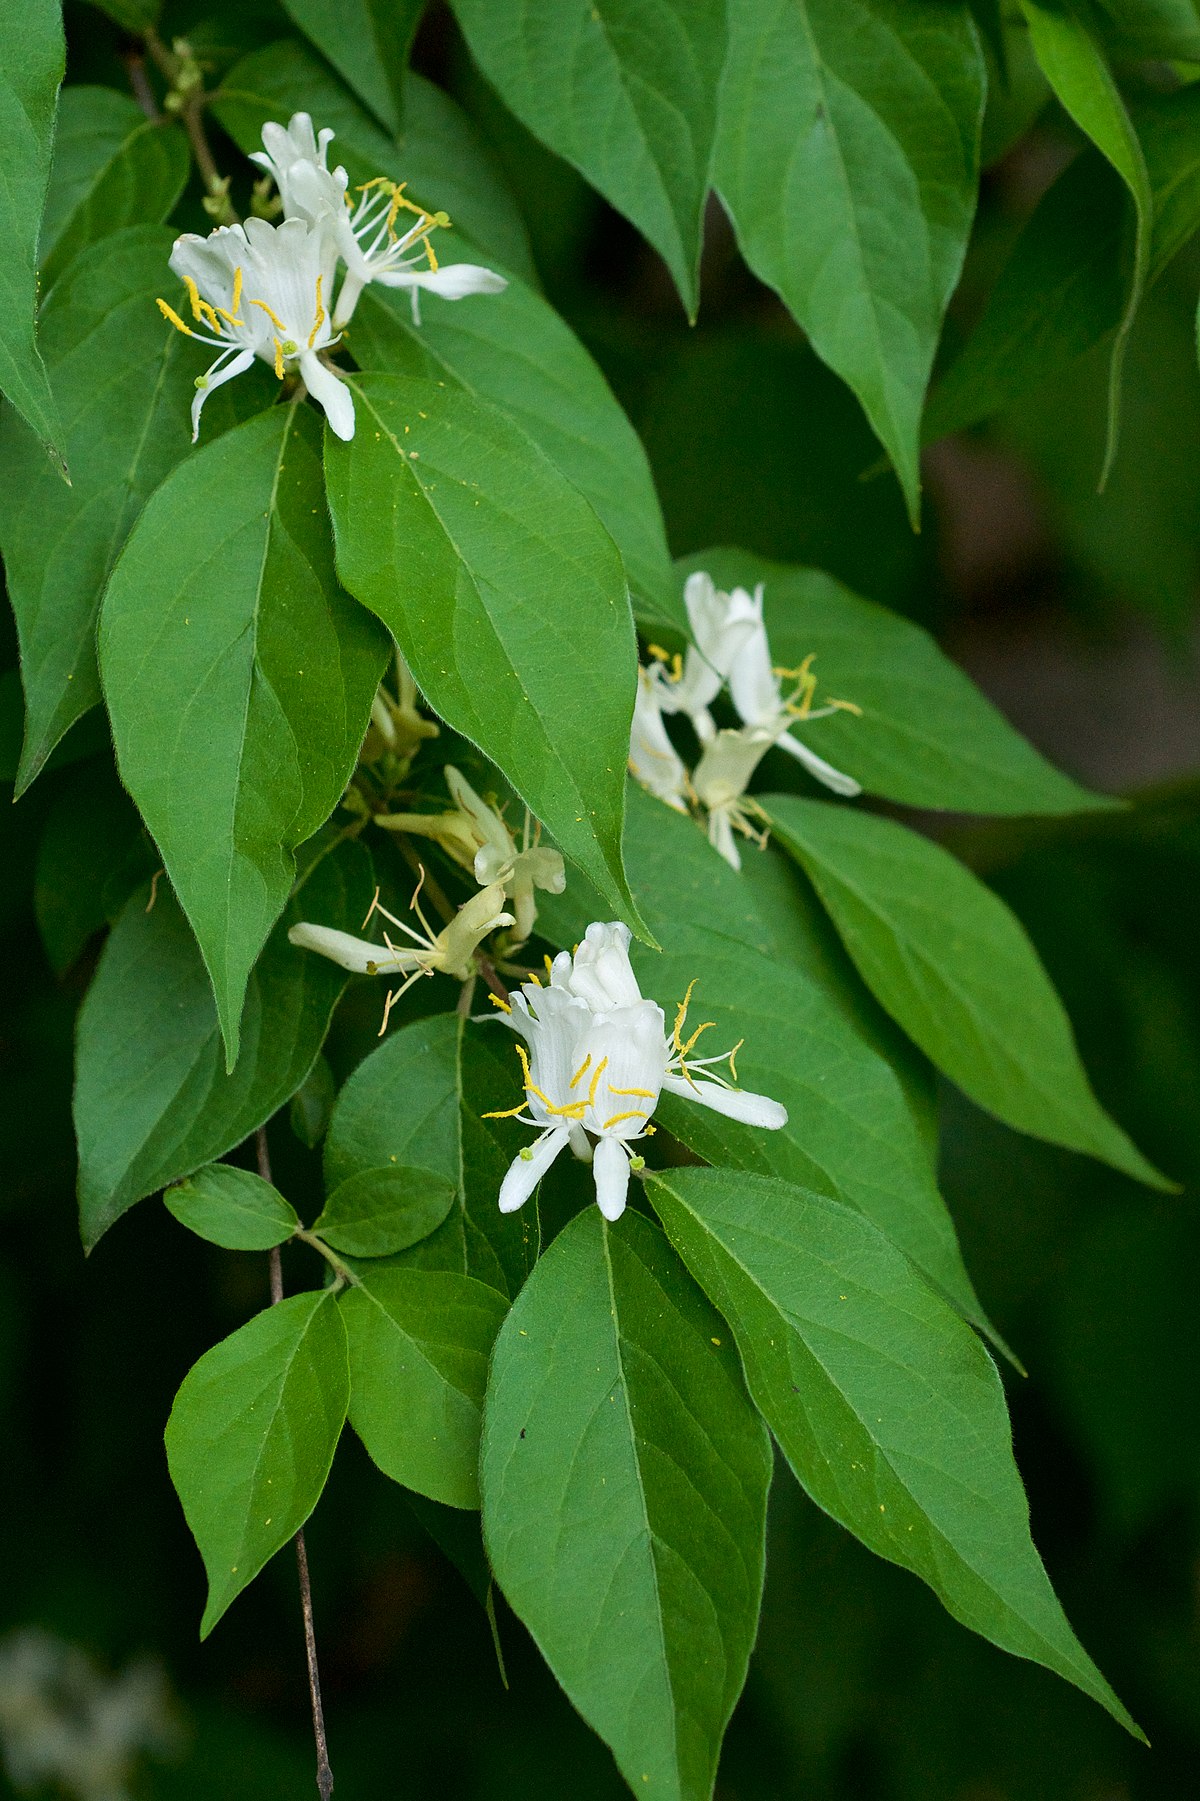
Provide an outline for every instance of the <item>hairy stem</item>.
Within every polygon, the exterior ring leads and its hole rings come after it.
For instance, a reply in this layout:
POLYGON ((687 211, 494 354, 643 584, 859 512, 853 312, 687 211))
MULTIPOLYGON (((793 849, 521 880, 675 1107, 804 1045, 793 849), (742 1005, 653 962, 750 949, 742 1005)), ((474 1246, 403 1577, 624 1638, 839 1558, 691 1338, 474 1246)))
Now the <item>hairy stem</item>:
MULTIPOLYGON (((302 1527, 295 1537, 295 1544, 305 1639, 307 1668, 317 1760, 316 1782, 322 1801, 329 1801, 334 1785, 326 1736, 312 1605, 311 1585, 304 1532, 302 1527)), ((269 1254, 271 1304, 278 1304, 283 1298, 282 1262, 279 1247, 273 1247, 269 1254)), ((256 1134, 256 1154, 259 1174, 266 1181, 272 1180, 266 1125, 259 1127, 256 1134)))

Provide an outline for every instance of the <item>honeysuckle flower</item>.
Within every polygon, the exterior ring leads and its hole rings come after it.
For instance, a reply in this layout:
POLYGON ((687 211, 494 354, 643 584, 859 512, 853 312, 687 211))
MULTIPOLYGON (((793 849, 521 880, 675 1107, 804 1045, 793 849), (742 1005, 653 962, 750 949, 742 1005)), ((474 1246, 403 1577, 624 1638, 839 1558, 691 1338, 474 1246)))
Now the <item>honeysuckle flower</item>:
POLYGON ((685 797, 687 777, 685 767, 666 732, 660 702, 661 687, 648 670, 639 667, 637 692, 631 730, 628 765, 631 773, 648 791, 678 811, 687 813, 685 797))
POLYGON ((349 389, 319 356, 336 340, 329 313, 337 252, 330 232, 293 217, 276 227, 253 217, 244 224, 218 228, 206 238, 188 232, 175 241, 169 267, 185 283, 195 328, 160 298, 157 305, 169 322, 185 335, 216 347, 220 353, 197 383, 192 409, 193 441, 198 437, 201 410, 210 392, 248 369, 257 356, 273 367, 278 378, 297 370, 339 439, 351 439, 354 433, 354 404, 349 389))
POLYGON ((555 1159, 569 1143, 577 1156, 592 1160, 597 1203, 606 1219, 616 1220, 625 1208, 630 1171, 644 1168, 644 1160, 630 1147, 655 1130, 650 1120, 664 1091, 699 1103, 741 1122, 776 1130, 787 1123, 786 1109, 772 1099, 735 1088, 737 1049, 712 1057, 693 1058, 693 1048, 710 1021, 683 1037, 693 983, 681 1003, 669 1032, 662 1008, 642 995, 628 957, 629 931, 623 924, 592 923, 574 954, 563 952, 549 964, 547 986, 533 978, 513 994, 504 1016, 521 1040, 517 1048, 522 1067, 524 1098, 518 1106, 486 1117, 516 1117, 538 1130, 538 1137, 517 1155, 504 1178, 498 1199, 501 1212, 513 1212, 525 1202, 555 1159), (714 1073, 720 1064, 728 1064, 732 1081, 714 1073))
POLYGON ((733 663, 755 629, 755 614, 750 596, 736 588, 731 595, 718 590, 707 572, 695 572, 686 580, 684 598, 693 640, 683 657, 670 658, 655 645, 650 651, 660 659, 652 672, 663 713, 686 713, 703 744, 713 739, 716 729, 709 709, 729 677, 733 663))
POLYGON ((275 179, 286 213, 317 225, 327 221, 347 270, 334 312, 335 329, 342 329, 350 320, 362 289, 371 282, 411 290, 414 320, 419 323, 419 291, 425 288, 453 301, 475 293, 496 293, 507 287, 506 279, 485 267, 467 263, 440 266, 429 238, 433 230, 451 224, 445 212, 430 212, 406 198, 405 185, 380 176, 360 186, 352 198, 345 168, 327 169, 327 152, 334 133, 326 128, 315 134, 309 114, 295 113, 287 128, 271 122, 263 127, 264 150, 251 157, 275 179), (397 229, 401 213, 415 215, 405 228, 397 229))
POLYGON ((385 930, 383 946, 340 930, 301 921, 289 929, 289 941, 297 947, 318 952, 350 972, 369 975, 403 975, 407 979, 387 997, 382 1030, 386 1029, 390 1008, 416 980, 439 971, 463 981, 471 974, 474 954, 481 941, 494 930, 513 924, 513 916, 504 909, 503 886, 497 882, 475 894, 439 933, 434 934, 419 906, 420 884, 411 904, 424 930, 423 936, 379 905, 378 889, 363 925, 377 912, 414 942, 410 945, 394 945, 385 930))
POLYGON ((861 784, 817 755, 788 729, 790 725, 824 717, 839 711, 861 712, 852 702, 833 700, 818 708, 812 705, 816 684, 809 657, 795 670, 784 670, 773 667, 763 615, 763 584, 758 584, 752 597, 743 590, 734 590, 749 607, 752 627, 737 651, 729 670, 729 686, 735 708, 745 725, 775 733, 775 741, 805 767, 812 776, 834 792, 849 798, 861 793, 861 784), (785 696, 780 683, 785 676, 798 684, 790 695, 785 696))
POLYGON ((765 835, 749 823, 751 816, 759 812, 754 802, 746 796, 746 788, 759 762, 779 737, 781 726, 773 730, 749 726, 736 730, 723 728, 705 748, 692 778, 695 795, 708 811, 708 833, 710 842, 735 870, 741 870, 741 857, 733 831, 765 843, 765 835))
POLYGON ((498 884, 514 906, 517 941, 523 943, 530 935, 536 920, 535 888, 557 894, 565 889, 565 869, 561 853, 530 841, 532 824, 527 810, 520 848, 499 812, 480 797, 456 768, 446 765, 445 776, 456 809, 439 815, 403 814, 376 815, 376 825, 433 839, 483 886, 498 884))

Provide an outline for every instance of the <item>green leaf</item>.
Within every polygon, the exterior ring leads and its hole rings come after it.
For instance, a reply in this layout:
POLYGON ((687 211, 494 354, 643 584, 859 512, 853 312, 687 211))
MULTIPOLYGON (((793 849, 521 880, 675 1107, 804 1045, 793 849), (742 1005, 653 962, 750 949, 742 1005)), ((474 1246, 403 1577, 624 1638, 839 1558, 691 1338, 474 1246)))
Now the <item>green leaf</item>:
POLYGON ((717 94, 725 45, 725 6, 716 0, 568 0, 514 7, 506 0, 453 0, 454 11, 476 62, 513 113, 552 150, 572 164, 647 237, 666 262, 691 319, 698 308, 701 236, 716 130, 717 94))
MULTIPOLYGON (((94 242, 124 227, 160 223, 170 215, 182 192, 191 167, 187 138, 178 122, 151 122, 131 98, 108 87, 70 85, 61 94, 51 170, 39 246, 42 282, 52 283, 72 259, 94 242)), ((169 279, 164 268, 158 280, 169 279)))
POLYGON ((511 1122, 481 1121, 478 1115, 494 1107, 511 1105, 510 1085, 489 1051, 455 1014, 414 1021, 394 1033, 356 1068, 341 1090, 325 1143, 325 1187, 331 1192, 360 1175, 388 1166, 419 1169, 454 1187, 458 1204, 434 1234, 402 1255, 406 1265, 451 1270, 477 1278, 504 1294, 515 1295, 537 1255, 536 1232, 522 1215, 500 1216, 497 1205, 500 1180, 520 1140, 501 1150, 494 1135, 511 1122))
POLYGON ((49 811, 38 850, 33 902, 39 931, 50 965, 59 978, 72 968, 94 934, 114 921, 131 892, 152 876, 156 863, 153 849, 128 796, 122 791, 109 761, 86 763, 63 784, 49 811))
POLYGON ((403 108, 405 65, 425 0, 283 0, 285 11, 393 136, 399 130, 403 108))
POLYGON ((457 1199, 457 1183, 435 1172, 388 1163, 376 1169, 364 1170, 346 1179, 333 1190, 313 1228, 331 1247, 350 1256, 367 1258, 388 1256, 411 1247, 433 1233, 446 1218, 457 1199))
POLYGON ((1082 12, 1094 31, 1114 55, 1135 58, 1154 58, 1200 62, 1200 25, 1194 0, 1083 0, 1082 12))
POLYGON ((350 1398, 346 1335, 337 1301, 327 1292, 295 1295, 266 1310, 205 1354, 187 1375, 177 1396, 164 1434, 171 1477, 206 1567, 210 1590, 200 1629, 204 1639, 231 1603, 270 1559, 303 1525, 318 1500, 328 1475, 350 1398))
MULTIPOLYGON (((172 279, 166 266, 173 236, 159 227, 141 225, 109 236, 77 257, 49 295, 42 316, 42 343, 53 387, 63 397, 66 422, 60 441, 71 470, 72 486, 64 484, 35 437, 11 414, 0 420, 0 539, 21 647, 27 715, 17 794, 27 789, 71 725, 101 700, 95 648, 96 620, 104 587, 125 539, 151 493, 190 450, 188 413, 198 366, 194 348, 166 326, 153 301, 172 279)), ((237 383, 217 394, 205 412, 205 432, 211 437, 232 421, 248 396, 236 396, 237 383)))
POLYGON ((432 1499, 457 1508, 479 1507, 478 1463, 481 1410, 491 1347, 507 1310, 507 1302, 495 1289, 462 1273, 387 1265, 357 1270, 357 1284, 343 1295, 341 1308, 349 1343, 351 1375, 350 1421, 374 1461, 388 1477, 432 1499))
POLYGON ((163 1199, 167 1208, 180 1223, 204 1239, 229 1250, 264 1251, 288 1241, 301 1225, 294 1209, 270 1182, 247 1170, 220 1162, 209 1164, 181 1182, 166 1188, 163 1199))
POLYGON ((127 30, 139 34, 157 23, 161 13, 161 0, 87 0, 90 4, 127 30))
POLYGON ((1111 807, 1114 803, 1083 788, 1049 764, 1004 718, 922 628, 855 594, 820 570, 786 567, 745 551, 724 548, 698 553, 680 565, 684 573, 704 568, 722 588, 764 586, 765 613, 775 664, 794 668, 813 652, 819 702, 830 693, 862 707, 861 718, 842 712, 798 727, 805 743, 871 792, 908 805, 985 814, 1064 814, 1111 807))
POLYGON ((982 51, 970 15, 939 0, 745 0, 733 9, 716 162, 717 185, 733 219, 743 253, 754 272, 778 291, 824 361, 851 386, 896 468, 915 522, 920 505, 919 428, 922 405, 946 305, 956 285, 974 212, 985 80, 982 51))
POLYGON ((1099 486, 1104 487, 1116 452, 1119 427, 1121 377, 1126 343, 1149 275, 1153 203, 1150 180, 1139 139, 1101 49, 1075 13, 1045 0, 1020 0, 1036 57, 1061 105, 1121 177, 1132 198, 1136 214, 1134 256, 1126 303, 1114 342, 1110 370, 1108 437, 1099 486))
POLYGON ((373 285, 361 297, 353 322, 354 355, 362 370, 447 378, 508 413, 587 500, 620 549, 639 614, 647 618, 682 624, 681 593, 672 571, 662 515, 644 448, 596 364, 556 311, 537 294, 514 279, 503 293, 450 302, 434 294, 423 296, 421 327, 413 325, 408 297, 373 285))
POLYGON ((724 1730, 743 1683, 758 1620, 771 1457, 766 1436, 748 1401, 729 1335, 652 1224, 631 1211, 611 1228, 591 1206, 559 1234, 521 1293, 497 1340, 486 1404, 480 1473, 485 1541, 498 1582, 578 1711, 609 1745, 631 1789, 668 1801, 709 1801, 724 1730))
POLYGON ((192 934, 165 882, 159 883, 148 911, 144 891, 129 901, 108 941, 80 1012, 76 1040, 75 1125, 79 1148, 79 1195, 82 1238, 88 1250, 133 1203, 225 1154, 256 1130, 298 1090, 314 1065, 347 976, 329 960, 299 952, 287 942, 287 927, 311 910, 326 923, 347 929, 357 926, 374 887, 369 856, 358 843, 346 843, 317 863, 277 927, 249 984, 240 1057, 231 1075, 225 1074, 212 990, 192 934))
MULTIPOLYGON (((634 891, 664 949, 660 956, 633 948, 633 963, 644 993, 660 1003, 669 1022, 694 977, 692 1020, 715 1022, 707 1038, 718 1051, 745 1041, 736 1058, 740 1086, 769 1095, 787 1106, 790 1122, 780 1131, 756 1130, 730 1121, 694 1103, 666 1096, 656 1116, 671 1134, 708 1162, 769 1173, 804 1183, 860 1209, 914 1260, 973 1322, 987 1329, 935 1179, 925 1106, 910 1095, 908 1078, 847 1017, 841 995, 825 993, 818 973, 799 961, 759 913, 750 888, 709 845, 699 826, 631 786, 626 852, 634 891)), ((539 930, 561 945, 571 946, 597 915, 580 883, 570 883, 563 897, 540 897, 539 930)))
POLYGON ((624 780, 635 679, 636 648, 625 579, 617 551, 586 502, 545 457, 502 413, 450 385, 396 376, 352 376, 358 428, 348 444, 328 436, 326 465, 340 579, 388 625, 433 709, 495 762, 559 847, 639 932, 621 861, 624 780))
POLYGON ((313 410, 295 402, 260 415, 201 449, 168 477, 147 505, 113 571, 99 621, 99 658, 121 775, 155 838, 211 975, 230 1069, 236 1060, 245 983, 296 877, 295 850, 329 818, 354 767, 388 649, 383 632, 338 588, 322 483, 318 424, 313 410))
POLYGON ((36 253, 49 176, 58 90, 64 70, 65 54, 60 0, 25 0, 0 7, 0 162, 5 174, 0 186, 0 238, 5 248, 0 278, 0 388, 51 452, 58 456, 62 429, 34 332, 37 292, 36 253))
MULTIPOLYGON (((933 391, 922 431, 926 442, 973 424, 1054 381, 1064 366, 1118 330, 1127 301, 1121 258, 1126 225, 1120 178, 1097 150, 1089 150, 1076 158, 1046 192, 1021 232, 967 342, 933 391)), ((1200 88, 1193 86, 1174 93, 1140 96, 1132 108, 1150 179, 1155 214, 1147 285, 1154 282, 1200 226, 1200 88)))
POLYGON ((1015 1128, 1098 1158, 1155 1187, 1170 1187, 1101 1107, 1081 1064, 1068 1018, 1024 929, 1002 901, 942 847, 892 821, 849 807, 777 796, 762 799, 776 835, 809 875, 869 988, 934 1063, 976 1102, 1015 1128))
POLYGON ((213 109, 220 122, 245 152, 261 149, 261 127, 268 120, 286 122, 297 109, 311 112, 316 127, 328 126, 337 133, 330 160, 345 165, 353 185, 382 174, 408 183, 406 193, 432 211, 446 210, 473 245, 528 280, 537 282, 528 238, 520 213, 480 134, 455 102, 437 86, 408 70, 403 83, 404 130, 397 139, 379 127, 323 63, 298 42, 286 39, 245 56, 226 76, 213 109))
POLYGON ((289 1108, 289 1120, 295 1134, 308 1149, 316 1149, 325 1136, 336 1098, 337 1088, 333 1072, 326 1058, 320 1055, 305 1081, 293 1096, 289 1108))
POLYGON ((1139 1730, 1072 1633, 1029 1536, 1028 1506, 1013 1457, 1003 1390, 988 1353, 971 1331, 871 1224, 842 1206, 784 1182, 718 1171, 670 1170, 648 1177, 648 1192, 674 1246, 734 1330, 749 1389, 802 1484, 818 1505, 880 1555, 922 1576, 954 1617, 1000 1646, 1058 1673, 1095 1699, 1138 1738, 1139 1730))

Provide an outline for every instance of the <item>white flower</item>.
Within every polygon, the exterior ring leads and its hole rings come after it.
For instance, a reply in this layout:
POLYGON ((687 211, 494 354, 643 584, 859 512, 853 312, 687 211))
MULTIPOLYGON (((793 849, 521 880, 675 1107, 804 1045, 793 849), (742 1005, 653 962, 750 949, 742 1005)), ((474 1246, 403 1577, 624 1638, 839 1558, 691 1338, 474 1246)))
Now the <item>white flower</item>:
POLYGON ((710 842, 736 871, 741 868, 741 859, 734 835, 734 829, 765 844, 765 835, 750 825, 750 815, 757 810, 745 791, 754 772, 765 753, 778 739, 783 726, 777 724, 775 730, 747 726, 739 730, 723 729, 707 744, 693 775, 693 786, 698 799, 708 810, 708 833, 710 842))
POLYGON ((440 972, 464 981, 471 973, 475 949, 491 931, 513 924, 512 915, 504 910, 503 886, 498 883, 485 888, 466 902, 443 930, 435 935, 419 906, 420 885, 410 902, 424 930, 424 936, 402 922, 380 905, 377 892, 364 922, 364 927, 376 911, 413 941, 413 946, 394 945, 385 930, 383 947, 345 932, 306 921, 289 928, 289 941, 297 947, 316 951, 350 972, 369 975, 402 974, 407 978, 398 989, 388 994, 381 1034, 385 1030, 391 1006, 418 978, 440 972))
POLYGON ((716 730, 709 708, 727 681, 733 663, 755 629, 755 616, 750 596, 738 588, 731 595, 717 590, 709 574, 696 571, 686 580, 684 598, 693 640, 682 659, 666 660, 666 654, 651 646, 651 651, 664 659, 653 671, 662 711, 687 714, 703 744, 713 738, 716 730))
POLYGON ((811 656, 795 671, 777 670, 772 663, 763 614, 763 584, 758 584, 752 597, 743 590, 734 591, 749 607, 753 626, 733 658, 728 677, 733 704, 744 724, 774 733, 776 742, 802 764, 819 781, 839 795, 850 797, 862 792, 857 780, 831 766, 785 729, 790 724, 825 717, 842 710, 857 713, 861 710, 850 702, 834 701, 816 709, 811 705, 817 682, 810 672, 811 656), (791 696, 784 698, 780 677, 795 679, 798 685, 791 696))
POLYGON ((666 731, 661 714, 661 687, 650 671, 639 667, 637 692, 632 723, 628 764, 631 773, 651 793, 678 811, 686 813, 686 770, 666 731))
POLYGON ((319 355, 336 340, 329 313, 337 250, 330 232, 293 217, 277 227, 252 217, 244 226, 219 227, 206 238, 188 233, 176 239, 169 265, 187 289, 193 320, 206 330, 195 330, 162 299, 157 302, 165 317, 181 332, 218 348, 220 354, 198 382, 192 408, 193 442, 198 435, 201 410, 209 392, 248 369, 256 356, 272 365, 278 378, 295 369, 324 411, 335 434, 345 440, 354 435, 354 406, 350 391, 319 355))
POLYGON ((548 987, 533 979, 513 995, 506 1019, 519 1035, 525 1097, 517 1107, 488 1117, 518 1117, 540 1131, 537 1139, 518 1154, 504 1178, 498 1200, 502 1213, 519 1209, 568 1142, 580 1158, 592 1158, 597 1202, 606 1219, 615 1220, 624 1211, 630 1172, 645 1166, 629 1146, 655 1130, 650 1120, 665 1090, 746 1123, 777 1130, 788 1122, 785 1108, 764 1096, 743 1092, 711 1070, 725 1062, 734 1076, 736 1051, 695 1060, 690 1053, 708 1023, 682 1038, 692 987, 681 1003, 669 1034, 661 1007, 642 996, 628 957, 629 931, 619 923, 595 923, 573 955, 563 952, 550 965, 548 987))
POLYGON ((411 289, 414 320, 419 323, 418 294, 422 287, 454 300, 476 293, 496 293, 507 287, 506 279, 483 266, 463 263, 440 267, 429 240, 433 229, 451 224, 445 212, 431 213, 406 198, 404 186, 381 176, 357 188, 357 202, 348 193, 348 176, 343 166, 329 172, 325 162, 333 131, 326 129, 315 135, 310 116, 298 112, 286 128, 271 122, 263 127, 264 150, 251 158, 275 178, 286 213, 316 225, 328 220, 347 270, 334 313, 337 330, 349 323, 363 287, 376 280, 385 286, 411 289), (396 229, 402 211, 416 216, 406 229, 396 229))
POLYGON ((464 868, 470 869, 481 886, 500 885, 506 897, 513 902, 518 943, 529 938, 536 920, 535 888, 557 894, 565 889, 565 869, 561 853, 531 841, 530 818, 527 812, 520 849, 502 816, 479 796, 456 768, 447 764, 444 773, 456 810, 439 815, 376 814, 375 823, 385 828, 432 838, 464 868))

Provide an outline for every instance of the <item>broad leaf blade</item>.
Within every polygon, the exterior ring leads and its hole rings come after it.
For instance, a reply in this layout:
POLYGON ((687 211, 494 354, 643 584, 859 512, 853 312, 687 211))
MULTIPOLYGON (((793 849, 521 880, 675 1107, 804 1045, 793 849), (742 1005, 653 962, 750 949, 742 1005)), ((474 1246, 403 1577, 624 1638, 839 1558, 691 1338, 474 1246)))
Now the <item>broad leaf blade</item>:
POLYGON ((245 983, 295 880, 295 849, 328 819, 352 772, 387 653, 385 635, 338 587, 323 492, 317 420, 312 410, 294 403, 261 415, 205 447, 169 476, 144 510, 113 572, 100 616, 99 657, 121 774, 158 844, 177 894, 195 930, 212 979, 230 1068, 236 1060, 245 983))
POLYGON ((804 1487, 818 1504, 880 1555, 922 1576, 956 1618, 1006 1649, 1042 1664, 1081 1688, 1138 1737, 1137 1727, 1071 1632, 1029 1535, 1028 1507, 1013 1457, 1003 1390, 988 1353, 972 1332, 870 1224, 846 1208, 783 1182, 720 1171, 671 1170, 649 1177, 648 1191, 672 1242, 734 1331, 750 1391, 804 1487))
POLYGON ((165 1435, 170 1474, 206 1566, 210 1587, 200 1635, 205 1638, 234 1599, 307 1520, 325 1484, 350 1399, 345 1332, 336 1299, 328 1292, 296 1295, 266 1310, 204 1355, 185 1378, 174 1404, 165 1435))
POLYGON ((432 1234, 447 1217, 457 1198, 457 1186, 452 1180, 431 1171, 388 1163, 379 1168, 359 1171, 334 1188, 313 1228, 333 1249, 358 1258, 386 1257, 409 1248, 432 1234))
POLYGON ((363 370, 448 378, 507 412, 583 495, 618 545, 640 617, 682 623, 681 594, 672 571, 662 516, 645 450, 596 364, 556 311, 530 288, 514 280, 504 292, 450 303, 433 294, 423 298, 421 326, 414 326, 407 296, 371 286, 360 300, 353 322, 354 356, 363 370))
POLYGON ((225 1074, 219 1027, 210 983, 188 924, 165 883, 161 882, 148 910, 144 891, 128 902, 108 942, 80 1011, 77 1029, 74 1117, 79 1150, 79 1198, 82 1239, 88 1250, 133 1203, 229 1152, 288 1102, 312 1069, 348 977, 329 960, 299 952, 287 942, 286 929, 310 908, 325 922, 349 930, 359 924, 373 887, 370 859, 361 844, 344 844, 317 864, 273 935, 249 983, 239 1060, 231 1074, 225 1074))
POLYGON ((560 849, 577 863, 615 909, 640 931, 621 863, 624 782, 637 655, 626 584, 616 549, 583 498, 503 414, 451 386, 396 376, 367 375, 352 378, 359 423, 350 443, 327 438, 326 465, 340 576, 350 592, 379 615, 397 640, 432 708, 496 763, 560 849))
POLYGON ((685 559, 683 570, 705 569, 722 588, 764 586, 765 615, 775 663, 794 668, 812 654, 819 701, 832 694, 861 707, 861 717, 845 713, 796 725, 797 734, 821 756, 858 779, 867 791, 908 805, 985 814, 1065 814, 1116 804, 1083 788, 1048 763, 1007 721, 922 628, 855 594, 822 571, 784 566, 744 551, 720 548, 685 559))
POLYGON ((934 0, 745 0, 731 12, 731 42, 724 79, 716 165, 717 185, 733 219, 743 253, 756 273, 778 291, 824 361, 851 386, 896 468, 914 521, 919 510, 918 424, 945 308, 958 279, 975 205, 985 66, 974 25, 964 9, 934 0))
POLYGON ((226 1249, 263 1252, 287 1241, 301 1225, 295 1211, 270 1183, 250 1171, 222 1163, 212 1163, 164 1191, 164 1204, 178 1221, 199 1236, 226 1249))
POLYGON ((0 186, 0 239, 5 247, 0 273, 0 388, 40 439, 56 454, 61 448, 61 423, 35 339, 34 323, 37 298, 36 253, 49 176, 57 97, 66 59, 60 0, 24 0, 0 8, 0 162, 5 174, 0 186))
POLYGON ((763 800, 778 838, 807 871, 868 986, 934 1063, 974 1100, 1015 1128, 1099 1158, 1152 1186, 1168 1186, 1096 1100, 1079 1057, 1067 1016, 1024 929, 1006 906, 941 846, 891 821, 851 808, 777 795, 763 800))
POLYGON ((151 122, 131 98, 107 87, 69 86, 61 93, 52 166, 38 249, 42 283, 48 287, 74 257, 94 242, 125 227, 160 223, 168 217, 182 193, 191 166, 187 139, 178 122, 151 122))
POLYGON ((716 130, 717 92, 725 43, 725 7, 721 0, 591 0, 556 0, 550 5, 513 7, 508 0, 452 0, 474 58, 507 105, 537 137, 573 165, 642 231, 666 261, 690 317, 697 311, 702 221, 716 130))
POLYGON ((741 1688, 758 1620, 770 1454, 765 1432, 750 1406, 725 1328, 682 1271, 656 1227, 630 1211, 612 1228, 590 1207, 558 1235, 519 1297, 497 1340, 485 1411, 481 1472, 485 1541, 497 1579, 577 1709, 610 1746, 631 1788, 671 1801, 709 1801, 724 1728, 741 1688))
POLYGON ((283 0, 289 16, 393 135, 401 128, 405 67, 411 42, 426 0, 283 0))
MULTIPOLYGON (((789 1123, 781 1131, 755 1131, 688 1101, 665 1096, 657 1116, 673 1135, 708 1162, 775 1174, 816 1188, 864 1211, 977 1325, 986 1320, 963 1264, 952 1222, 937 1188, 925 1108, 910 1095, 907 1077, 847 1018, 840 994, 826 995, 817 972, 796 961, 758 913, 751 891, 708 844, 699 827, 631 786, 626 849, 634 890, 664 948, 661 956, 634 949, 633 964, 644 992, 661 1004, 668 1022, 693 979, 692 1019, 715 1022, 706 1038, 717 1051, 736 1046, 738 1079, 743 1088, 768 1094, 788 1107, 789 1123)), ((538 927, 560 945, 573 945, 596 915, 579 884, 569 884, 564 897, 544 897, 538 927)))
POLYGON ((481 1410, 491 1347, 508 1306, 495 1289, 468 1276, 447 1271, 385 1265, 358 1267, 356 1285, 343 1295, 341 1309, 348 1337, 351 1374, 350 1421, 375 1463, 392 1479, 431 1499, 458 1508, 479 1507, 478 1464, 481 1410))

